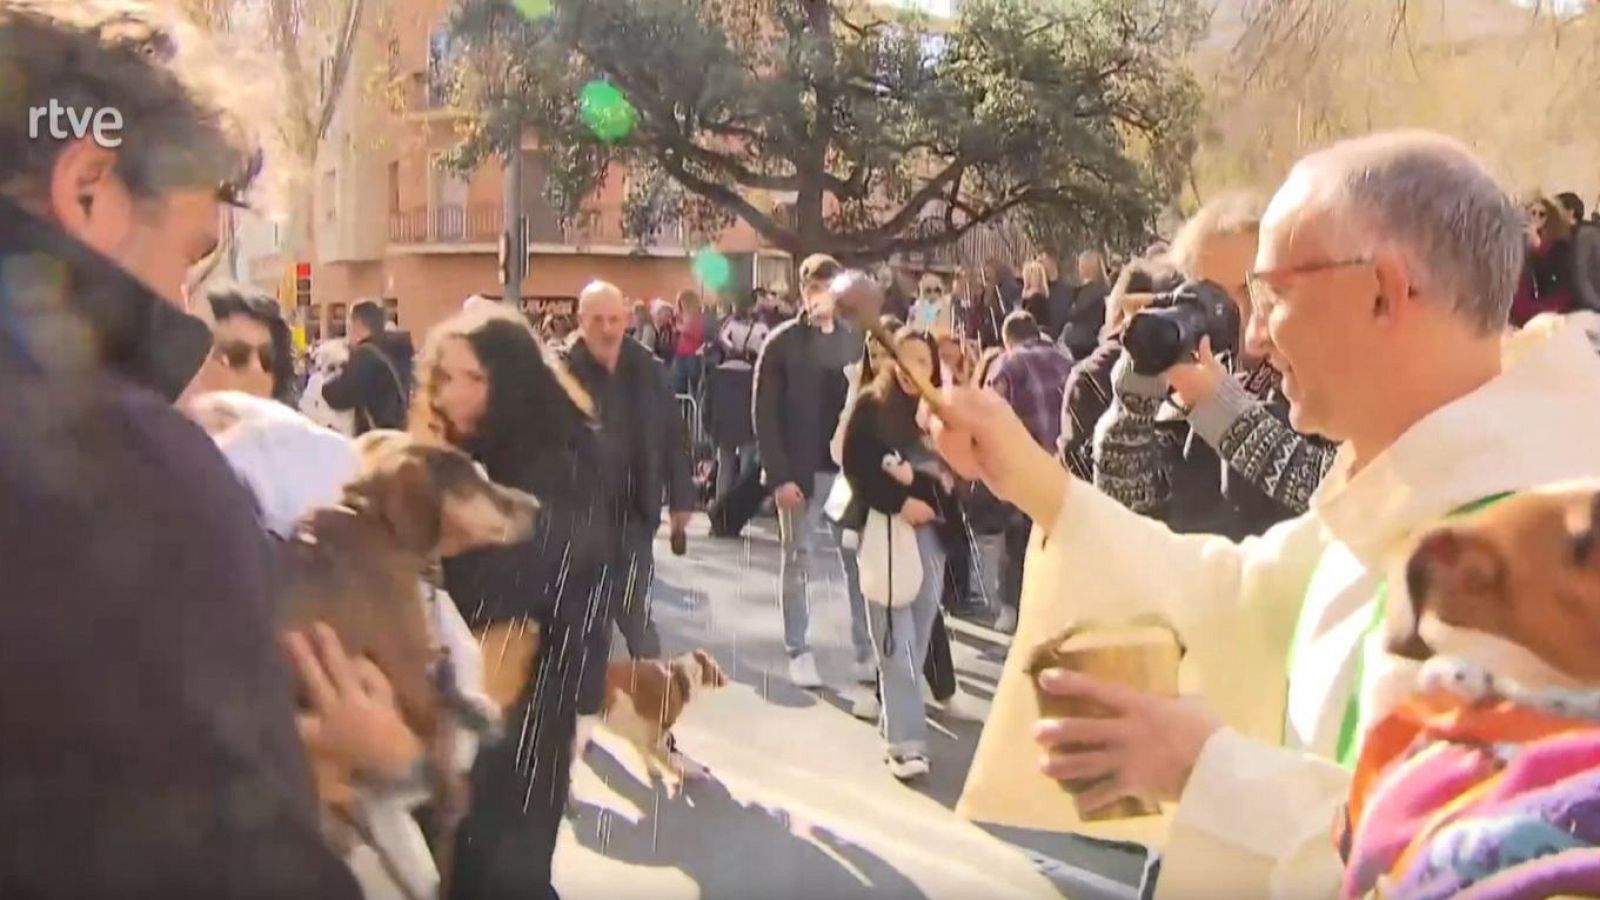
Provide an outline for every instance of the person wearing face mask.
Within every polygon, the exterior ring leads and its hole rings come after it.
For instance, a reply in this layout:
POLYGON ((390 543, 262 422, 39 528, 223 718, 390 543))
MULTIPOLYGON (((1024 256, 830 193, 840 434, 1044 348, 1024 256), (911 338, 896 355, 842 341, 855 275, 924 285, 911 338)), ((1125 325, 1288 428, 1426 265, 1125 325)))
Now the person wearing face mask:
POLYGON ((955 321, 952 303, 943 280, 939 275, 930 272, 923 276, 919 285, 918 299, 911 305, 908 322, 914 327, 925 332, 932 333, 940 331, 949 332, 953 330, 955 321))
POLYGON ((864 339, 860 333, 835 317, 830 282, 844 270, 834 258, 819 254, 806 258, 799 267, 805 311, 770 334, 757 362, 754 386, 754 417, 765 486, 772 492, 779 514, 781 544, 780 597, 790 678, 798 687, 817 688, 823 684, 808 642, 810 569, 813 558, 842 559, 852 622, 852 639, 856 655, 853 679, 864 683, 874 676, 872 650, 853 552, 843 549, 840 528, 826 519, 822 512, 839 471, 828 450, 850 390, 845 368, 863 355, 864 339))
MULTIPOLYGON (((159 6, 124 0, 0 0, 7 114, 0 116, 0 558, 4 619, 0 626, 0 822, 8 844, 0 860, 0 893, 17 896, 276 897, 355 898, 357 883, 323 840, 313 782, 297 725, 293 686, 275 625, 273 556, 248 494, 207 435, 172 406, 206 363, 213 340, 204 322, 184 312, 186 274, 217 249, 223 203, 242 203, 256 179, 265 127, 249 113, 258 105, 237 82, 238 55, 159 6), (25 109, 47 107, 69 84, 74 102, 127 114, 118 145, 81 137, 31 136, 25 109)), ((399 722, 397 715, 350 679, 351 661, 327 634, 294 640, 295 660, 329 687, 302 725, 325 736, 368 736, 372 721, 399 722)), ((367 761, 363 774, 410 771, 416 757, 402 753, 367 761)))

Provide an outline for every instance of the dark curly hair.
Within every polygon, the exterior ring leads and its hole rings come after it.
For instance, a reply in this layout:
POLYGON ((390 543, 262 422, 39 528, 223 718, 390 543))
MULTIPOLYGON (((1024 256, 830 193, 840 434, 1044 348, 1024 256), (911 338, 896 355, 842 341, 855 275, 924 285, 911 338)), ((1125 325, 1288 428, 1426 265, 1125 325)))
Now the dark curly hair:
POLYGON ((595 437, 591 403, 558 360, 548 354, 528 325, 509 314, 466 312, 439 325, 429 332, 417 371, 419 382, 411 418, 413 431, 458 446, 480 461, 494 481, 529 491, 543 499, 572 495, 582 486, 575 484, 574 467, 595 437), (488 381, 487 408, 475 435, 458 435, 436 404, 435 387, 442 345, 455 338, 467 341, 484 370, 488 381))
POLYGON ((218 322, 241 315, 266 327, 272 341, 271 371, 273 399, 291 407, 296 407, 298 402, 292 333, 276 300, 261 291, 234 284, 223 283, 209 287, 205 293, 214 318, 218 322))

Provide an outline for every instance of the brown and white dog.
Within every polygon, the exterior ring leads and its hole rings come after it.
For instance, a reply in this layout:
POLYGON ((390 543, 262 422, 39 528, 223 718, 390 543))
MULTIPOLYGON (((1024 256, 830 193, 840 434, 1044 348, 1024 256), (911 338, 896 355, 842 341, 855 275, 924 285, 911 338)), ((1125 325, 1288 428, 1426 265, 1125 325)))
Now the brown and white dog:
POLYGON ((669 735, 689 702, 697 695, 727 686, 728 676, 707 650, 701 649, 666 660, 639 660, 613 663, 608 667, 603 711, 606 728, 629 741, 641 754, 650 773, 669 777, 669 792, 675 794, 685 780, 705 777, 709 771, 681 754, 671 743, 669 735))
POLYGON ((1461 660, 1528 688, 1569 688, 1600 685, 1600 547, 1600 484, 1562 485, 1509 497, 1468 516, 1442 525, 1422 536, 1406 565, 1407 604, 1394 604, 1388 611, 1387 633, 1392 653, 1422 661, 1437 655, 1461 660))
POLYGON ((1519 493, 1450 520, 1422 535, 1405 562, 1405 601, 1388 604, 1385 638, 1392 653, 1424 662, 1414 691, 1365 729, 1345 813, 1335 829, 1346 866, 1340 897, 1472 896, 1502 898, 1600 895, 1600 724, 1600 504, 1600 482, 1584 482, 1519 493))
MULTIPOLYGON (((341 503, 306 514, 282 554, 287 584, 280 604, 280 624, 287 630, 299 630, 321 621, 333 629, 350 655, 370 658, 391 683, 404 722, 429 746, 453 731, 455 719, 486 726, 498 721, 498 711, 478 708, 441 672, 424 583, 437 559, 480 547, 513 544, 530 534, 538 504, 533 496, 492 483, 471 459, 453 448, 425 443, 399 432, 372 432, 356 442, 360 460, 357 478, 345 488, 341 503)), ((325 802, 351 794, 335 785, 324 787, 325 802)))
MULTIPOLYGON (((601 718, 608 730, 628 740, 640 752, 649 772, 671 776, 673 790, 685 780, 704 777, 709 771, 678 751, 669 734, 692 698, 728 685, 728 676, 707 650, 701 649, 666 660, 634 660, 609 663, 601 718)), ((538 625, 530 620, 494 625, 479 635, 484 657, 484 686, 487 697, 503 712, 522 697, 533 674, 540 641, 538 625)), ((581 758, 590 736, 584 726, 586 717, 580 717, 573 755, 574 760, 581 758)))

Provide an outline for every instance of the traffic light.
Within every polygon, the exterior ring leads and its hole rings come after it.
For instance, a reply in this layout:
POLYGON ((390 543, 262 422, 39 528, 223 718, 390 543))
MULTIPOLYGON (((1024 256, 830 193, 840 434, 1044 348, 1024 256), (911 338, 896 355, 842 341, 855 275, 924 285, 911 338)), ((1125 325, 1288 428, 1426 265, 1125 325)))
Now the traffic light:
POLYGON ((299 309, 309 308, 311 304, 311 264, 307 262, 302 262, 296 264, 295 277, 295 307, 299 309))

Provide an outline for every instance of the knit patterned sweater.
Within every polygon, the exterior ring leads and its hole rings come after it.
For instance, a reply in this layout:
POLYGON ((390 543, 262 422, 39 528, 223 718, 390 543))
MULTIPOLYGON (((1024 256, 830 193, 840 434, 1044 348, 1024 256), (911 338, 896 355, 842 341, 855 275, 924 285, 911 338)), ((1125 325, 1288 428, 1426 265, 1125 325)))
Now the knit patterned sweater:
MULTIPOLYGON (((1273 409, 1284 405, 1278 387, 1282 377, 1267 364, 1226 379, 1212 398, 1187 413, 1188 441, 1197 436, 1214 448, 1228 470, 1219 473, 1226 495, 1230 477, 1240 477, 1282 506, 1288 515, 1306 512, 1310 498, 1333 461, 1337 447, 1327 441, 1295 432, 1273 409)), ((1140 514, 1161 517, 1172 499, 1172 460, 1188 455, 1185 448, 1165 446, 1163 442, 1179 440, 1171 429, 1158 428, 1157 417, 1168 393, 1164 378, 1138 375, 1120 352, 1114 364, 1110 404, 1096 425, 1092 444, 1093 480, 1097 488, 1140 514)))

